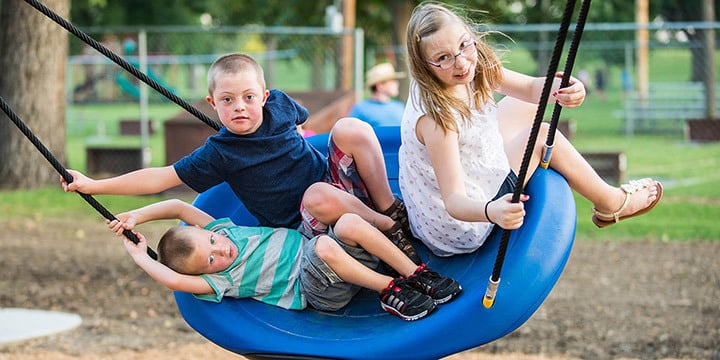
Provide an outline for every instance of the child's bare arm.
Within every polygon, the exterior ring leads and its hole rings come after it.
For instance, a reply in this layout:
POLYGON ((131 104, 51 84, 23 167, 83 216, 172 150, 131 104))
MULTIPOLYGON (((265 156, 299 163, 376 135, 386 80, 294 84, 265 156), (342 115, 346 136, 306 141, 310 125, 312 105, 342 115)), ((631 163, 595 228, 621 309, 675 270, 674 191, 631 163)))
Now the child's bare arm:
POLYGON ((147 206, 116 215, 120 222, 108 221, 110 229, 120 235, 124 229, 131 230, 137 225, 155 220, 172 219, 178 219, 190 225, 195 225, 203 227, 215 219, 203 211, 183 201, 176 199, 171 199, 147 205, 147 206))
POLYGON ((61 180, 64 191, 69 192, 81 192, 87 194, 131 195, 155 194, 181 184, 182 182, 175 171, 173 166, 145 168, 111 178, 96 180, 90 178, 74 170, 68 170, 74 180, 69 184, 62 179, 61 180))
MULTIPOLYGON (((507 69, 503 69, 503 82, 499 92, 529 103, 537 104, 545 82, 545 77, 533 77, 507 69)), ((571 76, 567 87, 560 89, 559 87, 563 72, 556 73, 551 91, 552 96, 547 99, 551 103, 557 102, 564 107, 569 108, 580 106, 584 101, 586 93, 584 84, 576 78, 571 76)))
POLYGON ((180 291, 197 294, 211 294, 215 292, 210 285, 198 275, 188 275, 177 273, 163 264, 151 258, 147 254, 147 244, 146 240, 142 234, 136 233, 139 240, 137 245, 125 237, 123 238, 126 249, 137 265, 141 268, 156 281, 171 290, 180 291))

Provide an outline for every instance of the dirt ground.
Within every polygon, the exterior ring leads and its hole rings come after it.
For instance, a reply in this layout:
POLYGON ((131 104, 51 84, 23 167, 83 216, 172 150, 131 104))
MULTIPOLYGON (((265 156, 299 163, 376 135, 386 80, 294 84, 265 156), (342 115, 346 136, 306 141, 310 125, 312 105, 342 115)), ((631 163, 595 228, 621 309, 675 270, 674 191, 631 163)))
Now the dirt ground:
MULTIPOLYGON (((523 360, 552 359, 720 359, 720 242, 594 242, 577 240, 565 272, 551 294, 530 320, 510 335, 482 347, 448 357, 454 360, 514 359, 523 360)), ((38 360, 43 359, 156 359, 241 358, 205 340, 186 325, 176 308, 171 292, 156 284, 131 261, 120 243, 98 219, 84 216, 71 220, 36 219, 18 220, 0 219, 0 306, 62 311, 80 314, 84 322, 79 328, 47 337, 0 345, 0 359, 38 360)), ((152 224, 140 228, 150 239, 157 239, 167 224, 152 224)))

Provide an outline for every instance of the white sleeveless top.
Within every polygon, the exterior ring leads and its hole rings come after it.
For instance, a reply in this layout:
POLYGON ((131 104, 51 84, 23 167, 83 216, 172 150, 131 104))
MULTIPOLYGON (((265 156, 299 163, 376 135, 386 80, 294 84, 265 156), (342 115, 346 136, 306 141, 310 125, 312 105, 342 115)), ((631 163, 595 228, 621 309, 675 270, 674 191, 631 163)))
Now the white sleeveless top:
MULTIPOLYGON (((425 113, 417 95, 417 86, 413 84, 405 109, 401 125, 401 136, 402 144, 399 151, 399 183, 401 192, 406 205, 413 234, 419 239, 436 255, 443 256, 473 252, 481 246, 492 229, 493 224, 486 222, 464 222, 451 217, 445 209, 438 183, 426 147, 419 142, 415 134, 415 127, 418 119, 425 113)), ((461 164, 465 174, 465 186, 469 197, 484 203, 494 197, 510 170, 497 122, 497 110, 495 104, 487 104, 483 111, 473 110, 470 124, 465 125, 457 115, 459 134, 459 151, 461 164)))

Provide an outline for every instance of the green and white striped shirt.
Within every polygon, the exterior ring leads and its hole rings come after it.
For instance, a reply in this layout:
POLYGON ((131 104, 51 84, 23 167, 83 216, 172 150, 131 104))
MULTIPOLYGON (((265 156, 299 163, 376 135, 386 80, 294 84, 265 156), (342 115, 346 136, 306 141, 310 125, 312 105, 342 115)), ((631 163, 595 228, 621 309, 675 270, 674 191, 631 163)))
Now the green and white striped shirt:
POLYGON ((239 298, 252 298, 273 305, 288 309, 305 309, 306 301, 300 290, 299 267, 304 238, 298 231, 284 228, 252 227, 237 226, 228 218, 214 220, 204 228, 226 236, 238 247, 238 256, 231 266, 218 273, 201 275, 215 291, 215 295, 194 295, 199 299, 216 302, 220 302, 224 296, 239 298))

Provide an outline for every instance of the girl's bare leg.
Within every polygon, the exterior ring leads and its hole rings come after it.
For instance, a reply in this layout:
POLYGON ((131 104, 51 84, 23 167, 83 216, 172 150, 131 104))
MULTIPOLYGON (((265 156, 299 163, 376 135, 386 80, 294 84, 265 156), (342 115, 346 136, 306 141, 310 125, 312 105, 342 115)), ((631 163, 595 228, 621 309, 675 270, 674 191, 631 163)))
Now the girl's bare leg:
MULTIPOLYGON (((550 166, 564 176, 572 188, 584 197, 593 203, 597 210, 604 213, 612 213, 620 209, 626 198, 626 193, 618 187, 607 184, 564 136, 558 132, 555 137, 555 143, 550 166)), ((631 195, 629 204, 622 212, 620 216, 632 214, 650 205, 657 197, 657 190, 652 180, 646 179, 648 186, 631 195)), ((549 127, 545 126, 541 129, 542 136, 546 136, 549 127)), ((542 143, 536 150, 538 160, 542 150, 542 143)))
MULTIPOLYGON (((550 167, 562 174, 567 180, 571 188, 593 203, 597 210, 604 213, 613 213, 621 207, 625 200, 625 192, 618 187, 611 186, 604 181, 567 139, 560 132, 556 132, 550 167)), ((531 125, 536 107, 518 100, 508 98, 501 101, 499 112, 499 123, 505 146, 505 151, 508 157, 511 168, 518 174, 527 144, 531 125), (523 125, 527 125, 524 130, 519 130, 523 125)), ((657 197, 657 187, 649 186, 631 195, 630 203, 619 216, 632 214, 650 205, 657 197)), ((541 126, 525 180, 528 181, 536 169, 540 161, 549 128, 548 124, 544 122, 541 126)), ((651 186, 652 180, 646 180, 651 186)))

